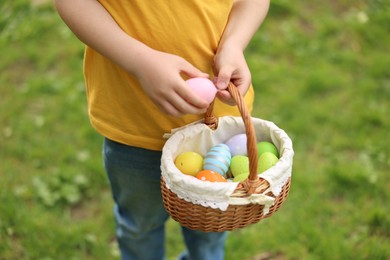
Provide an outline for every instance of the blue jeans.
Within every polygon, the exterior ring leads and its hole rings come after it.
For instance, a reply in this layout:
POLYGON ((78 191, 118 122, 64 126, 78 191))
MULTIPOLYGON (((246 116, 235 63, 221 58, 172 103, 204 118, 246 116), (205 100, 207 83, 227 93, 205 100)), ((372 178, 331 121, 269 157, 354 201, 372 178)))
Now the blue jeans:
MULTIPOLYGON (((169 216, 164 208, 161 195, 160 184, 160 179, 161 173, 160 168, 161 152, 128 146, 106 139, 105 138, 103 150, 104 164, 111 186, 113 197, 115 203, 114 212, 116 223, 116 235, 123 260, 155 260, 164 259, 165 255, 165 223, 169 216)), ((182 232, 187 249, 180 257, 180 259, 197 260, 218 260, 224 258, 224 248, 226 236, 226 232, 204 232, 192 230, 183 227, 182 232)))

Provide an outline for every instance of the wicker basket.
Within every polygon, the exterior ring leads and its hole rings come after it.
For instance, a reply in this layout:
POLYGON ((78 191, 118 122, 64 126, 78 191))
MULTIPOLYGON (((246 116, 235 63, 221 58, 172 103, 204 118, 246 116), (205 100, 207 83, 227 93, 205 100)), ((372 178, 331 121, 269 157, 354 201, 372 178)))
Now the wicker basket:
MULTIPOLYGON (((290 177, 282 188, 278 196, 274 196, 272 192, 267 192, 265 195, 275 198, 273 205, 265 210, 265 205, 248 203, 241 205, 229 205, 226 210, 208 207, 192 203, 180 198, 166 186, 163 176, 161 182, 162 196, 165 208, 172 218, 183 226, 196 230, 208 232, 218 232, 239 229, 258 222, 262 219, 269 217, 276 212, 287 198, 290 188, 290 177)), ((230 198, 244 198, 254 194, 262 194, 269 189, 270 185, 267 181, 258 175, 257 170, 258 156, 255 129, 245 104, 242 96, 234 85, 230 83, 228 90, 237 104, 244 124, 247 137, 247 148, 249 160, 249 168, 250 174, 248 179, 243 182, 239 183, 230 198)), ((216 129, 218 121, 213 115, 213 103, 206 114, 204 123, 212 129, 216 129)))

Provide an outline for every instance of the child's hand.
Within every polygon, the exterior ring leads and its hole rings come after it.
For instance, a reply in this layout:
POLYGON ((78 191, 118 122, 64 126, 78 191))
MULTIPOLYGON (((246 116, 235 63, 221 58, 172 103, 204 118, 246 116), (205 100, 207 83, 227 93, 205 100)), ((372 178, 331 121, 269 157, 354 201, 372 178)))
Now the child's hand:
POLYGON ((216 77, 215 82, 216 85, 219 90, 216 96, 223 102, 230 105, 236 105, 230 94, 226 89, 230 81, 234 83, 239 90, 242 95, 245 95, 249 88, 251 81, 251 75, 242 50, 238 48, 223 46, 217 53, 214 58, 214 69, 216 77))
POLYGON ((146 93, 161 111, 173 116, 179 117, 188 114, 198 114, 205 113, 209 104, 201 98, 192 94, 194 93, 186 86, 185 80, 181 76, 182 73, 190 77, 208 77, 208 74, 203 73, 181 57, 167 53, 151 50, 143 54, 138 63, 138 68, 134 73, 146 93))

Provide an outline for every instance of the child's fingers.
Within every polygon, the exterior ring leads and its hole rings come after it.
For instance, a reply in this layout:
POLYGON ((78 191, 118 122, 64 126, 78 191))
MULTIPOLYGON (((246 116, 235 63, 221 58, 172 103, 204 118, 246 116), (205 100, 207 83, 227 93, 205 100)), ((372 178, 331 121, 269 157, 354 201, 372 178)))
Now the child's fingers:
POLYGON ((216 82, 215 83, 217 88, 221 90, 222 90, 226 89, 231 79, 232 73, 233 72, 228 69, 229 68, 225 68, 225 69, 220 70, 216 78, 216 82))
POLYGON ((190 94, 190 98, 184 98, 178 93, 174 93, 176 94, 172 94, 168 100, 170 107, 171 105, 174 109, 174 115, 177 116, 181 116, 187 114, 198 114, 205 113, 209 104, 202 99, 194 96, 190 94), (199 106, 195 105, 197 102, 202 105, 199 106), (190 101, 187 100, 189 99, 190 101))
POLYGON ((227 90, 220 90, 219 92, 218 90, 216 97, 222 101, 222 102, 231 106, 237 105, 236 104, 231 95, 227 90))

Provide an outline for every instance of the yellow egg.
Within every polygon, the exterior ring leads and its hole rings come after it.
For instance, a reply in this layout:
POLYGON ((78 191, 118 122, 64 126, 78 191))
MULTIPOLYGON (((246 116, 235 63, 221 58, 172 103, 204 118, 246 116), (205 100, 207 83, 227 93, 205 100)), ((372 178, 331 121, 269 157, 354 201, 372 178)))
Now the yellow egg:
POLYGON ((176 167, 183 173, 189 175, 195 176, 198 172, 202 170, 203 162, 203 157, 199 154, 195 152, 186 152, 179 154, 176 158, 174 164, 175 162, 176 167))

